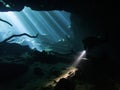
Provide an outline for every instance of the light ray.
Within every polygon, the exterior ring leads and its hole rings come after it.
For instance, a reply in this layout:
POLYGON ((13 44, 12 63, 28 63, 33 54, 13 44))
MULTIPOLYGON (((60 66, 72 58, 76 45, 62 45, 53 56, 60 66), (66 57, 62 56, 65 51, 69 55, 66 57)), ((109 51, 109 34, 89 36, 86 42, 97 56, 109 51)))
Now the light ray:
POLYGON ((80 63, 81 60, 83 60, 86 54, 86 50, 83 50, 81 53, 80 51, 77 57, 73 63, 72 66, 77 67, 80 63))
MULTIPOLYGON (((8 29, 8 31, 12 32, 13 34, 16 33, 18 34, 25 33, 32 35, 36 35, 36 33, 39 33, 41 36, 36 39, 24 38, 24 40, 28 42, 28 45, 32 45, 40 50, 40 49, 43 50, 47 47, 43 45, 45 45, 44 42, 47 43, 47 46, 51 47, 51 44, 52 45, 58 44, 57 48, 61 47, 59 48, 65 48, 60 45, 58 43, 60 39, 65 39, 65 36, 68 36, 71 31, 69 31, 69 28, 67 28, 70 24, 71 23, 69 19, 68 21, 69 18, 65 18, 70 15, 70 13, 58 11, 52 11, 48 12, 42 11, 34 11, 29 8, 25 7, 22 11, 18 12, 6 12, 0 13, 0 17, 5 20, 9 22, 13 25, 13 31, 11 31, 11 29, 9 30, 9 27, 7 27, 4 25, 2 26, 5 26, 5 29, 8 29), (45 38, 41 38, 42 35, 45 38)), ((16 38, 16 43, 17 41, 21 42, 23 41, 22 39, 18 40, 20 38, 16 38)), ((70 51, 71 48, 68 47, 68 51, 70 51)), ((4 38, 0 38, 0 40, 2 39, 4 38)), ((3 22, 2 24, 4 24, 3 22)), ((69 42, 68 44, 70 44, 69 42)), ((59 52, 60 49, 58 51, 59 52)), ((61 49, 62 50, 64 49, 61 49)))

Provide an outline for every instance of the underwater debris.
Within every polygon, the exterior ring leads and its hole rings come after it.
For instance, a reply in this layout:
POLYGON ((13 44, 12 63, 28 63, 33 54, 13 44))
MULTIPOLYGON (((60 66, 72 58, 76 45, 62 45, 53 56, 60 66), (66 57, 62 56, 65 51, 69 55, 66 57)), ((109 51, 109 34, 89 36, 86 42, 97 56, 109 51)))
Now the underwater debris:
POLYGON ((14 26, 12 24, 7 21, 0 18, 0 21, 4 22, 10 25, 10 26, 14 26))
POLYGON ((2 41, 1 44, 3 42, 7 42, 9 40, 14 37, 27 36, 31 38, 37 38, 39 34, 37 34, 34 36, 28 35, 30 34, 23 33, 22 34, 14 35, 11 36, 2 41))
MULTIPOLYGON (((47 87, 51 85, 53 87, 55 87, 60 80, 64 78, 64 79, 68 80, 72 78, 73 77, 73 73, 74 75, 75 73, 78 69, 74 67, 68 67, 67 69, 62 72, 61 73, 61 74, 52 80, 47 83, 46 84, 45 86, 47 87), (71 73, 71 74, 70 75, 70 73, 71 73)), ((55 90, 57 90, 56 88, 55 90)), ((70 90, 69 88, 68 90, 70 90)))

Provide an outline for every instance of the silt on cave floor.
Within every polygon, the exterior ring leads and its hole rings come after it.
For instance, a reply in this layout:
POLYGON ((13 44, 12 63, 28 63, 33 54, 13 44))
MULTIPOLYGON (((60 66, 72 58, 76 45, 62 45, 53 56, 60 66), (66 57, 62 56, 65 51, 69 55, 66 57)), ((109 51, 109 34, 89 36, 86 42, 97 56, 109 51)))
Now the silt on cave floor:
MULTIPOLYGON (((16 53, 12 53, 9 55, 8 53, 10 52, 6 52, 6 55, 2 55, 1 53, 0 62, 0 73, 1 71, 0 78, 0 89, 3 90, 59 90, 71 88, 71 90, 117 90, 119 89, 115 89, 119 87, 119 78, 116 77, 115 79, 114 75, 116 72, 116 70, 114 74, 111 74, 108 70, 108 72, 105 71, 109 69, 105 68, 100 68, 99 65, 101 65, 102 62, 98 62, 101 64, 97 64, 93 59, 93 62, 92 62, 88 60, 82 60, 80 64, 79 64, 77 68, 71 66, 73 62, 74 56, 77 54, 58 54, 56 55, 52 53, 52 54, 45 52, 41 52, 34 50, 29 50, 29 48, 28 47, 20 46, 22 48, 27 48, 25 49, 20 49, 24 51, 23 53, 22 51, 20 52, 16 51, 16 53), (106 69, 106 70, 101 71, 103 70, 101 69, 106 69), (56 87, 53 89, 54 85, 56 87), (62 78, 66 78, 67 79, 62 79, 62 78), (93 66, 96 65, 98 66, 93 66), (62 84, 62 89, 61 87, 62 84), (17 52, 17 56, 16 54, 17 52)), ((105 67, 103 64, 102 67, 105 67)), ((112 68, 111 71, 112 72, 113 72, 112 68)))

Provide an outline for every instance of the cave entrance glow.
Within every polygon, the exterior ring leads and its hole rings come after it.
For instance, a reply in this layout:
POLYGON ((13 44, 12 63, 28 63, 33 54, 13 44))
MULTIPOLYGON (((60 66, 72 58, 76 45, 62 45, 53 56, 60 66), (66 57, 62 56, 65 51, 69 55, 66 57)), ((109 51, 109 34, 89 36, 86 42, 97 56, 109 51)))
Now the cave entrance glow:
POLYGON ((13 25, 14 26, 11 26, 1 21, 0 22, 0 28, 1 26, 0 33, 0 41, 1 41, 10 36, 16 34, 26 33, 30 35, 34 35, 39 34, 38 38, 33 39, 26 36, 25 36, 14 38, 10 41, 13 42, 18 43, 22 45, 28 45, 33 49, 35 48, 40 51, 45 50, 51 50, 63 52, 68 52, 71 48, 71 39, 73 38, 73 34, 71 30, 70 13, 63 11, 34 11, 29 8, 25 7, 21 12, 15 12, 17 11, 11 12, 0 12, 0 18, 6 21, 7 21, 13 25))

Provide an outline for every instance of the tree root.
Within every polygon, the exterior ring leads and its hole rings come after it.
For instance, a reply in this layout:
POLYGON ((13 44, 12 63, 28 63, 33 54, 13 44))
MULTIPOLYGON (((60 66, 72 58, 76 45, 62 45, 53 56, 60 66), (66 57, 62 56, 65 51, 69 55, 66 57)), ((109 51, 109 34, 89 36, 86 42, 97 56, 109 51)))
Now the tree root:
POLYGON ((39 34, 37 34, 34 36, 32 36, 26 33, 21 33, 23 34, 13 35, 11 36, 2 41, 1 43, 6 42, 12 38, 17 37, 23 36, 27 36, 31 38, 37 38, 39 34))

